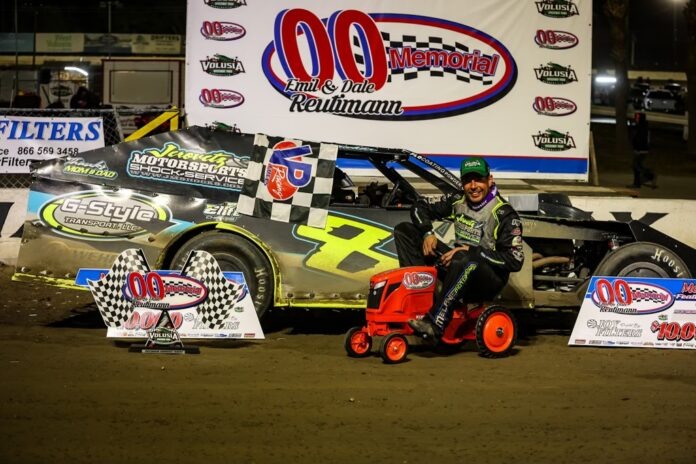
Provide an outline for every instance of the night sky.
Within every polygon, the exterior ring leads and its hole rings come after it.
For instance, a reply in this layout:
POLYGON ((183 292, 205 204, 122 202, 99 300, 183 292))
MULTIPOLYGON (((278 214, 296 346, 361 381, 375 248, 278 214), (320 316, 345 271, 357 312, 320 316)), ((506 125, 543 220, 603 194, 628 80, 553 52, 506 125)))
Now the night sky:
MULTIPOLYGON (((682 10, 685 0, 630 0, 630 25, 633 44, 633 54, 629 54, 630 68, 650 70, 684 70, 686 61, 686 23, 682 10), (677 21, 677 48, 673 47, 675 2, 678 2, 677 21)), ((15 0, 19 6, 19 32, 107 32, 107 9, 105 0, 15 0)), ((142 33, 185 34, 185 24, 186 0, 112 0, 112 33, 142 33)), ((610 43, 607 21, 602 12, 603 0, 593 0, 593 67, 599 70, 611 68, 610 43)), ((14 0, 0 0, 0 32, 14 32, 14 0)))
MULTIPOLYGON (((673 71, 684 71, 686 66, 686 48, 687 44, 686 21, 682 11, 686 0, 630 0, 630 11, 629 26, 633 43, 632 61, 630 50, 628 59, 630 69, 673 71), (674 5, 677 5, 676 23, 677 27, 677 46, 673 47, 674 39, 674 5)), ((604 2, 600 0, 593 0, 593 67, 600 70, 613 67, 609 56, 610 40, 608 25, 601 6, 604 2)))

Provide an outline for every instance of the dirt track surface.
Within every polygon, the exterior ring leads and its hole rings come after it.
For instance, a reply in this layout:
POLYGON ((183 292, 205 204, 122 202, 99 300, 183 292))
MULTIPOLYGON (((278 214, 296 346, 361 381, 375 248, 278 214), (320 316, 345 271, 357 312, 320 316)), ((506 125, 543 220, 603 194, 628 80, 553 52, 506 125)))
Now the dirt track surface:
POLYGON ((343 332, 361 319, 359 313, 332 313, 318 318, 299 311, 277 314, 265 324, 267 340, 255 342, 231 341, 201 345, 201 355, 176 356, 135 354, 105 339, 105 330, 88 294, 9 281, 12 269, 0 266, 0 364, 2 368, 0 422, 0 463, 122 463, 126 462, 257 463, 373 462, 386 463, 581 463, 692 463, 696 454, 696 352, 678 350, 568 348, 565 332, 533 334, 530 321, 513 357, 499 360, 482 359, 471 347, 446 357, 421 349, 410 354, 408 363, 385 366, 378 357, 351 359, 343 350, 343 332))

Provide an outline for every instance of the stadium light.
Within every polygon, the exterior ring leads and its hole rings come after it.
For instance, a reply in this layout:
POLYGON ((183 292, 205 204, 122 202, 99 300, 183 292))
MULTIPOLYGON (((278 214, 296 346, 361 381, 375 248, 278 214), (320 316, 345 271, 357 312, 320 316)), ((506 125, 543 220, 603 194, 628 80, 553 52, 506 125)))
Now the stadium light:
POLYGON ((73 66, 68 66, 64 67, 64 70, 69 71, 71 71, 79 73, 86 77, 89 75, 88 71, 85 70, 81 68, 73 66))
POLYGON ((598 84, 615 84, 617 80, 616 77, 610 76, 597 76, 594 81, 598 84))

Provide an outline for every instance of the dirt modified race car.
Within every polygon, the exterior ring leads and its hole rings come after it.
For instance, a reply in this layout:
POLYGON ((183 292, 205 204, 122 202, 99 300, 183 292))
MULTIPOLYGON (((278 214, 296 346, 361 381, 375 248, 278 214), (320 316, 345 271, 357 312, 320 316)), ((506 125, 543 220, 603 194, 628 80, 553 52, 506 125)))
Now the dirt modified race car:
MULTIPOLYGON (((142 248, 152 269, 180 269, 191 250, 202 249, 214 254, 223 269, 243 271, 259 315, 272 306, 365 308, 370 276, 399 266, 391 233, 397 223, 410 220, 410 207, 424 191, 438 195, 456 192, 461 186, 457 177, 422 155, 402 150, 340 145, 328 217, 324 229, 237 214, 237 205, 253 146, 254 135, 197 127, 193 127, 83 153, 76 157, 51 160, 36 166, 16 272, 15 280, 38 279, 53 285, 72 286, 79 268, 110 268, 117 254, 128 248, 142 248), (359 166, 380 177, 357 188, 342 170, 359 166)), ((499 299, 509 308, 578 307, 591 275, 610 275, 688 278, 696 274, 696 251, 638 221, 624 222, 594 221, 589 214, 572 207, 565 196, 554 194, 509 196, 523 220, 526 259, 522 270, 513 275, 499 299)), ((445 222, 436 226, 436 234, 445 242, 453 239, 453 225, 445 222)))

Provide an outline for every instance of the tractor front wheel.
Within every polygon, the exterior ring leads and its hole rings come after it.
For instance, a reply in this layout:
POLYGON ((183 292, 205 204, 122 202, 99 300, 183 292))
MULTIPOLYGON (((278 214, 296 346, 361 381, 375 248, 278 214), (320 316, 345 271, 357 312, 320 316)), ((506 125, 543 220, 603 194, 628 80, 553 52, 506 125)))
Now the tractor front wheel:
POLYGON ((372 346, 372 337, 361 327, 352 327, 346 334, 344 344, 345 350, 349 356, 358 358, 368 356, 372 346))

